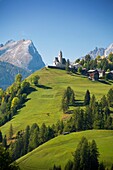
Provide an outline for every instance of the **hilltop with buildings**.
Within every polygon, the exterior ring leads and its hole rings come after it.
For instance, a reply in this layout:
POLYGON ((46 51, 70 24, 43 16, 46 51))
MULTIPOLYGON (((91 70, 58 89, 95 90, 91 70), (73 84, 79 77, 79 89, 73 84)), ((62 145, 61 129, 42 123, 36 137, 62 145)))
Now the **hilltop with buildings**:
POLYGON ((113 79, 113 54, 111 51, 110 53, 107 57, 99 56, 97 56, 94 60, 89 54, 84 57, 85 58, 78 59, 74 62, 70 62, 68 58, 67 61, 65 57, 63 57, 62 51, 60 51, 57 58, 56 56, 54 59, 53 64, 52 66, 48 66, 49 68, 53 68, 67 70, 67 66, 68 68, 68 70, 73 72, 75 73, 77 72, 88 77, 91 80, 95 81, 103 78, 107 80, 108 79, 113 79))

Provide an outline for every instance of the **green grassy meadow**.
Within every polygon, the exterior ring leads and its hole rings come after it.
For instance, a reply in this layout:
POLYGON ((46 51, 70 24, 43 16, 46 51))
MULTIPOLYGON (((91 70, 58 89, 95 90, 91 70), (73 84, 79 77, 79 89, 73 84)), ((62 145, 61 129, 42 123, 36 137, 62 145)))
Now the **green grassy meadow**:
POLYGON ((44 68, 45 69, 40 70, 36 72, 32 75, 27 78, 28 82, 29 81, 33 75, 39 75, 40 77, 39 84, 44 86, 42 88, 36 87, 36 91, 33 91, 28 97, 29 100, 26 102, 24 107, 19 110, 18 111, 18 115, 14 116, 12 120, 1 127, 3 134, 7 134, 11 123, 12 123, 14 131, 14 133, 16 133, 20 130, 24 130, 27 125, 31 125, 36 122, 39 126, 40 125, 44 122, 46 125, 50 125, 57 122, 57 120, 67 117, 69 115, 63 114, 63 113, 61 109, 61 103, 62 95, 65 89, 69 86, 74 90, 75 94, 75 99, 78 100, 84 100, 84 96, 87 89, 90 91, 91 95, 94 94, 98 100, 105 94, 106 95, 108 91, 112 86, 112 82, 111 84, 106 84, 99 82, 88 80, 88 78, 80 75, 74 74, 67 74, 65 70, 61 70, 44 68))
POLYGON ((21 169, 22 170, 49 170, 54 164, 59 165, 61 165, 63 169, 65 165, 69 159, 73 160, 73 156, 72 155, 74 151, 75 151, 78 144, 82 137, 83 136, 85 136, 89 141, 95 140, 97 144, 99 153, 100 153, 99 161, 103 161, 105 163, 106 167, 110 168, 110 167, 113 162, 113 149, 112 151, 113 145, 113 131, 111 130, 88 130, 90 131, 85 131, 72 133, 68 135, 61 135, 51 140, 40 146, 31 152, 17 160, 17 164, 18 162, 21 169))

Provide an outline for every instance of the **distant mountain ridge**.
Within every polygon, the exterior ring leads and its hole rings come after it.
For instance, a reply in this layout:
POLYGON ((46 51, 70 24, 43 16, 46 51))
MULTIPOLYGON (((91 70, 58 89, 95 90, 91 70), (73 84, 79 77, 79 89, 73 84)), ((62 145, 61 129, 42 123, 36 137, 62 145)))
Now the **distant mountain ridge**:
POLYGON ((36 49, 32 41, 30 40, 25 40, 15 41, 11 40, 7 42, 4 46, 0 47, 0 61, 8 62, 9 63, 21 68, 25 69, 25 70, 33 72, 40 69, 45 66, 44 62, 42 60, 41 56, 36 49))
POLYGON ((90 55, 92 59, 94 59, 98 56, 103 56, 105 51, 105 49, 103 48, 99 48, 97 46, 94 50, 89 52, 88 54, 90 55))
POLYGON ((111 44, 105 49, 104 56, 106 57, 112 52, 113 54, 113 43, 111 44))
POLYGON ((36 48, 31 40, 22 40, 18 41, 8 40, 5 45, 1 44, 0 45, 0 87, 5 88, 6 88, 13 83, 14 79, 16 75, 16 74, 21 73, 24 79, 26 77, 35 71, 40 69, 44 67, 45 65, 45 63, 43 61, 41 56, 38 52, 36 48))
MULTIPOLYGON (((112 52, 113 54, 113 43, 109 45, 106 49, 104 48, 99 48, 97 47, 93 50, 86 54, 89 54, 90 55, 92 59, 94 59, 98 56, 103 56, 108 57, 108 55, 112 52)), ((83 58, 84 58, 84 57, 83 56, 83 58)))

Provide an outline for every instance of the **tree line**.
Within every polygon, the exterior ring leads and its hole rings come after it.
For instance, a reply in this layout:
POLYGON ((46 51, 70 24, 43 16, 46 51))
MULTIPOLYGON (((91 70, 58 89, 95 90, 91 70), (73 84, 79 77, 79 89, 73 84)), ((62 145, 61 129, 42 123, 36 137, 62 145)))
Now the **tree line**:
POLYGON ((6 138, 6 134, 3 138, 2 132, 0 130, 0 142, 4 148, 5 147, 8 151, 9 150, 12 156, 12 159, 15 160, 31 151, 40 145, 53 138, 59 134, 61 134, 63 131, 63 126, 64 126, 63 122, 58 121, 56 124, 57 125, 47 126, 43 123, 40 128, 36 123, 33 123, 31 127, 28 125, 25 130, 18 131, 18 132, 16 136, 17 137, 13 137, 13 134, 14 128, 12 124, 10 125, 9 132, 8 136, 6 138), (8 140, 10 140, 10 145, 8 145, 8 140))
POLYGON ((89 54, 84 57, 86 58, 81 59, 83 60, 77 59, 75 62, 80 64, 82 64, 80 65, 88 70, 91 69, 97 69, 97 68, 105 71, 110 70, 108 71, 113 70, 113 53, 110 53, 108 57, 109 58, 101 58, 101 56, 97 56, 95 59, 91 59, 91 56, 89 54))
POLYGON ((0 145, 0 170, 20 170, 19 166, 15 163, 17 162, 12 163, 13 160, 12 159, 9 152, 8 153, 8 149, 7 151, 3 146, 0 145))
POLYGON ((108 92, 106 97, 104 94, 100 101, 97 101, 95 95, 90 96, 90 94, 89 90, 87 90, 84 98, 84 103, 85 109, 83 109, 79 107, 73 110, 73 114, 70 119, 69 119, 65 125, 65 131, 72 132, 84 130, 93 129, 113 129, 113 120, 111 116, 111 110, 110 110, 113 106, 113 89, 111 88, 108 92))

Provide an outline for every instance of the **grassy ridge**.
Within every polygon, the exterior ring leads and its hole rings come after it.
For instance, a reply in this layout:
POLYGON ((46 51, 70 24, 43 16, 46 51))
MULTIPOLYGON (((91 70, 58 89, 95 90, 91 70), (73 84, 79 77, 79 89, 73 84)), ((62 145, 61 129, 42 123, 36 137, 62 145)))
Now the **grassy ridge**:
POLYGON ((40 77, 39 84, 43 85, 43 87, 41 88, 36 87, 36 91, 33 91, 28 97, 29 100, 26 102, 24 107, 18 111, 18 115, 14 116, 12 120, 1 127, 2 132, 6 135, 8 131, 10 126, 10 123, 12 123, 14 130, 15 133, 20 130, 25 128, 27 125, 31 125, 35 122, 39 124, 40 126, 45 121, 46 125, 50 125, 54 123, 66 116, 68 116, 62 113, 61 107, 61 103, 62 95, 65 89, 69 86, 74 90, 75 94, 75 98, 78 100, 83 100, 86 90, 89 89, 91 93, 91 94, 95 94, 96 98, 99 99, 105 94, 107 94, 108 90, 112 87, 112 83, 111 85, 105 84, 98 82, 93 82, 89 80, 87 79, 89 78, 79 75, 75 74, 77 75, 71 74, 73 75, 67 74, 65 70, 47 69, 45 68, 41 70, 36 72, 32 75, 27 78, 29 82, 31 78, 34 75, 39 75, 40 77))
POLYGON ((50 168, 55 164, 57 165, 61 165, 62 167, 63 168, 69 159, 73 159, 72 154, 75 150, 82 136, 84 136, 90 141, 94 138, 96 142, 99 150, 100 155, 99 159, 100 161, 104 161, 105 165, 109 168, 113 162, 113 150, 112 152, 113 144, 113 131, 111 130, 90 130, 88 131, 87 131, 72 133, 68 135, 61 135, 51 140, 40 146, 36 149, 24 156, 17 161, 18 162, 21 169, 22 170, 46 170, 50 168))

